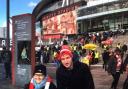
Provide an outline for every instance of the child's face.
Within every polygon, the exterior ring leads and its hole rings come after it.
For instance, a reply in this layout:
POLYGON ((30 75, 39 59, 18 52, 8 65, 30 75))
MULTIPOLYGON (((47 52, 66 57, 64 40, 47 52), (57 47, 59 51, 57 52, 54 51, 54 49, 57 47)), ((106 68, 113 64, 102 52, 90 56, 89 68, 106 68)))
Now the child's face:
POLYGON ((33 77, 37 84, 41 83, 41 82, 44 78, 45 76, 41 73, 35 73, 33 77))

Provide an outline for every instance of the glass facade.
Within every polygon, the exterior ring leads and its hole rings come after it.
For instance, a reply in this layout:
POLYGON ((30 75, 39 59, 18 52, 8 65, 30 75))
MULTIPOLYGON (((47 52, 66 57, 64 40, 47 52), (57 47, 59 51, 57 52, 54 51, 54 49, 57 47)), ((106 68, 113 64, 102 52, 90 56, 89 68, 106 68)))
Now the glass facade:
POLYGON ((78 22, 81 22, 81 25, 85 25, 86 22, 86 28, 82 28, 80 28, 81 30, 82 32, 83 30, 84 29, 84 31, 92 32, 97 31, 115 30, 122 29, 128 29, 128 11, 121 11, 117 13, 111 13, 103 15, 98 16, 94 16, 93 18, 94 13, 95 14, 99 14, 99 13, 111 11, 111 12, 115 10, 125 9, 128 8, 128 1, 126 0, 123 1, 113 2, 99 5, 95 6, 88 7, 80 9, 78 9, 78 18, 84 16, 82 17, 86 17, 87 15, 87 17, 93 15, 91 16, 93 17, 89 18, 78 20, 78 22))
POLYGON ((82 16, 89 15, 97 13, 109 11, 121 9, 128 8, 128 1, 123 1, 121 2, 120 0, 119 2, 115 2, 111 3, 103 4, 95 6, 85 8, 78 10, 78 17, 82 16))
MULTIPOLYGON (((108 16, 104 16, 91 19, 85 20, 83 20, 81 21, 85 23, 81 23, 81 24, 85 24, 86 22, 86 27, 87 25, 86 30, 84 29, 86 28, 82 28, 86 31, 90 32, 97 31, 103 31, 110 30, 114 31, 112 30, 124 29, 128 29, 128 14, 123 13, 125 14, 121 13, 119 14, 115 14, 110 16, 110 15, 108 16)), ((80 29, 82 29, 81 27, 80 29)))

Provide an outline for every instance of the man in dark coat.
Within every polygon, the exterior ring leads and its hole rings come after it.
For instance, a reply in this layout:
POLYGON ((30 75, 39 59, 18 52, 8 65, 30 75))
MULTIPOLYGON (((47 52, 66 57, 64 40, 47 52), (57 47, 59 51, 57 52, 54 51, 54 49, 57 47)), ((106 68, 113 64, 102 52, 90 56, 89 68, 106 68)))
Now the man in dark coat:
POLYGON ((65 47, 67 48, 61 49, 60 54, 60 58, 61 64, 59 68, 57 69, 56 73, 57 89, 95 89, 93 80, 89 67, 85 64, 82 63, 78 61, 73 62, 72 58, 73 56, 71 50, 70 51, 69 47, 65 47))
POLYGON ((104 68, 106 72, 107 70, 107 66, 109 59, 109 51, 108 50, 104 50, 103 54, 102 52, 103 64, 103 70, 104 68))
POLYGON ((122 51, 125 52, 127 51, 127 45, 125 43, 122 47, 122 51))
POLYGON ((128 54, 126 54, 126 58, 124 60, 123 66, 123 70, 126 71, 126 67, 128 63, 128 54))
POLYGON ((10 78, 11 80, 11 51, 6 49, 6 47, 4 46, 1 54, 2 56, 3 64, 4 62, 5 74, 6 78, 10 78))

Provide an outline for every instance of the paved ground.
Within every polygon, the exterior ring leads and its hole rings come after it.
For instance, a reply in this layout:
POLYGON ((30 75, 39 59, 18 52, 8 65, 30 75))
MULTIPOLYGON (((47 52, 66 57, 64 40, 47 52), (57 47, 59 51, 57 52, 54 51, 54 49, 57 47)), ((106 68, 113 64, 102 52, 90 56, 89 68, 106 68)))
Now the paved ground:
MULTIPOLYGON (((111 84, 113 79, 111 75, 107 75, 109 74, 103 70, 102 67, 93 67, 91 70, 93 77, 96 89, 110 89, 111 84)), ((126 73, 123 73, 120 78, 117 89, 122 89, 123 84, 126 77, 126 73)))
MULTIPOLYGON (((101 65, 95 65, 91 67, 91 70, 93 77, 96 89, 110 89, 111 84, 112 80, 112 79, 111 75, 108 75, 107 72, 106 72, 103 70, 101 65)), ((15 87, 11 85, 11 81, 10 81, 6 79, 0 79, 0 89, 22 89, 24 88, 15 87)), ((119 81, 118 88, 116 89, 122 89, 122 86, 126 77, 126 76, 125 72, 124 74, 122 74, 119 81)), ((48 73, 55 78, 55 72, 56 68, 54 67, 50 67, 52 66, 48 67, 48 73)))

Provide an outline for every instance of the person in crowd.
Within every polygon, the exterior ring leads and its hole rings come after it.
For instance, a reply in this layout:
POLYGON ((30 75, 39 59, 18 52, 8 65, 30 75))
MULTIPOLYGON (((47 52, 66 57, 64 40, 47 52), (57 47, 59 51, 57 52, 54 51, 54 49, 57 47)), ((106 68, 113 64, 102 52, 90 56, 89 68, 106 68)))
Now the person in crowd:
POLYGON ((56 64, 58 68, 60 66, 59 55, 59 51, 55 51, 57 52, 54 52, 54 61, 56 64))
POLYGON ((44 49, 45 51, 44 45, 42 46, 41 47, 38 53, 38 62, 42 64, 44 63, 44 49))
POLYGON ((5 72, 5 76, 6 78, 10 78, 11 80, 11 58, 12 60, 11 56, 12 58, 11 51, 9 50, 7 50, 5 46, 4 46, 1 54, 3 63, 4 63, 5 72))
POLYGON ((103 54, 102 52, 103 65, 103 70, 104 68, 106 72, 107 70, 107 66, 109 59, 109 51, 108 50, 104 50, 103 54))
POLYGON ((96 65, 99 61, 100 57, 100 54, 96 49, 94 58, 94 62, 96 65))
POLYGON ((37 65, 36 64, 35 68, 32 79, 31 80, 28 84, 25 84, 24 89, 56 89, 56 87, 52 81, 51 77, 47 75, 46 66, 45 66, 41 64, 37 65))
POLYGON ((111 85, 111 89, 117 89, 118 82, 120 77, 120 74, 123 73, 123 68, 121 55, 119 51, 115 50, 114 52, 111 52, 110 57, 108 64, 108 69, 107 69, 109 74, 111 74, 113 78, 113 81, 111 85))
POLYGON ((122 47, 122 50, 125 54, 127 50, 127 45, 124 43, 122 47))
POLYGON ((63 45, 68 45, 68 44, 67 40, 63 40, 63 45))
POLYGON ((45 64, 49 62, 50 58, 50 52, 48 48, 47 50, 47 46, 44 50, 44 52, 43 59, 45 64))
POLYGON ((123 64, 123 70, 126 71, 126 67, 128 63, 128 53, 126 53, 125 56, 123 64))
POLYGON ((87 55, 86 56, 81 58, 80 61, 81 62, 87 64, 90 68, 90 64, 89 59, 90 61, 89 57, 91 56, 87 55))
POLYGON ((74 50, 73 53, 73 60, 75 61, 79 61, 80 57, 79 53, 77 52, 79 51, 74 50))
POLYGON ((118 43, 116 47, 119 49, 121 49, 121 43, 118 43))
POLYGON ((92 56, 91 63, 91 64, 95 64, 95 52, 96 51, 92 50, 90 51, 92 56))
POLYGON ((125 80, 123 85, 123 89, 128 89, 128 63, 126 66, 126 70, 125 68, 127 76, 125 80))
POLYGON ((59 56, 60 56, 59 58, 61 63, 59 68, 57 69, 56 73, 57 89, 95 89, 93 80, 92 75, 88 66, 88 65, 85 64, 78 61, 74 61, 72 60, 73 56, 72 52, 68 46, 67 47, 61 48, 59 56))

